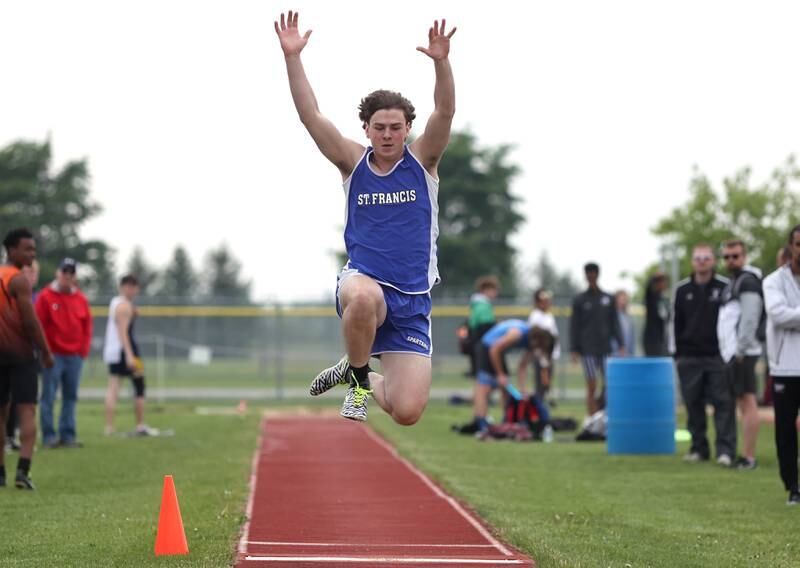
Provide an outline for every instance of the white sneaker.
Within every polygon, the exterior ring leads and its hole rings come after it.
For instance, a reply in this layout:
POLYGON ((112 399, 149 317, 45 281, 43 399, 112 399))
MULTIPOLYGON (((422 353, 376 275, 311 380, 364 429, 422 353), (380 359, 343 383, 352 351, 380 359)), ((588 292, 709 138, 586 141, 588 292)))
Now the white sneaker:
POLYGON ((317 396, 340 384, 349 384, 349 379, 347 373, 349 360, 346 354, 333 366, 323 370, 317 376, 311 383, 309 391, 312 396, 317 396))
POLYGON ((689 452, 682 457, 683 461, 689 463, 698 463, 703 461, 707 461, 707 458, 705 458, 698 452, 689 452))
POLYGON ((722 454, 720 455, 719 455, 716 461, 717 464, 723 467, 731 467, 733 462, 732 458, 727 454, 722 454))
POLYGON ((161 432, 156 428, 151 428, 146 425, 137 426, 135 433, 136 436, 147 437, 158 436, 161 432))
POLYGON ((367 421, 367 402, 372 390, 363 388, 357 383, 348 387, 340 414, 341 416, 348 419, 358 421, 367 421))

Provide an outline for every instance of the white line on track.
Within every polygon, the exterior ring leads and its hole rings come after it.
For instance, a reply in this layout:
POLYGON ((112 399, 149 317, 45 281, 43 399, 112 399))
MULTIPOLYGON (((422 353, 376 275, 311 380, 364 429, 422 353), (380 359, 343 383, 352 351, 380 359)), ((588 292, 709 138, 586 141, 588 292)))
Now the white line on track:
POLYGON ((245 512, 246 520, 243 527, 238 549, 240 554, 246 554, 249 535, 250 522, 252 517, 257 478, 257 470, 261 451, 263 434, 267 419, 263 418, 259 423, 259 435, 257 440, 256 449, 251 464, 251 472, 249 482, 249 494, 245 512))
POLYGON ((445 493, 437 486, 423 473, 407 460, 398 454, 396 449, 389 444, 382 438, 376 434, 369 428, 364 425, 364 429, 369 436, 402 463, 413 473, 419 477, 437 496, 445 500, 487 540, 494 547, 506 556, 513 556, 512 552, 489 533, 488 530, 471 515, 453 498, 445 493))
POLYGON ((326 563, 330 562, 343 563, 396 564, 443 564, 466 565, 518 565, 523 564, 523 560, 507 559, 478 559, 456 558, 422 558, 400 557, 357 557, 295 556, 291 557, 285 556, 259 556, 249 555, 244 558, 248 561, 283 562, 326 563))
POLYGON ((271 546, 288 546, 311 547, 356 547, 360 548, 365 547, 370 548, 399 548, 408 547, 431 548, 494 548, 493 544, 402 544, 392 543, 388 544, 372 543, 354 543, 350 542, 344 543, 295 542, 265 541, 248 541, 248 544, 271 546))

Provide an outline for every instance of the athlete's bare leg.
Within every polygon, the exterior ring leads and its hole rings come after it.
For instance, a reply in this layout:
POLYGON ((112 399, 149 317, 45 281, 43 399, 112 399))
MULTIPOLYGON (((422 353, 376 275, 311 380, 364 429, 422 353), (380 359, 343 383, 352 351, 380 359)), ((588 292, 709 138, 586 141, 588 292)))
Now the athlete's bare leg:
POLYGON ((114 375, 110 375, 105 400, 105 408, 106 422, 105 431, 107 435, 115 431, 113 426, 115 410, 120 386, 120 377, 114 375))
MULTIPOLYGON (((5 428, 0 428, 0 466, 4 466, 5 457, 5 453, 6 433, 5 428)), ((8 414, 10 406, 10 402, 0 406, 0 424, 5 424, 8 418, 8 414)))
POLYGON ((476 379, 476 383, 474 388, 473 403, 473 416, 486 419, 488 413, 488 404, 490 393, 492 389, 490 385, 479 384, 476 379))
POLYGON ((429 399, 432 372, 430 357, 411 353, 386 353, 381 356, 382 375, 377 373, 370 373, 370 381, 374 399, 399 425, 413 425, 420 419, 429 399))
POLYGON ((743 456, 751 460, 755 460, 755 455, 756 444, 759 428, 759 419, 757 402, 755 394, 751 393, 746 393, 738 399, 738 403, 742 418, 743 432, 743 456))
POLYGON ((587 411, 589 416, 592 416, 597 410, 597 402, 595 396, 597 382, 596 378, 590 378, 586 380, 586 395, 587 411))
POLYGON ((17 408, 20 434, 20 450, 19 454, 20 458, 32 458, 37 433, 36 420, 36 404, 17 404, 17 408))
POLYGON ((145 401, 145 397, 135 397, 134 402, 134 407, 136 423, 137 428, 140 429, 144 427, 144 417, 145 401))
POLYGON ((358 274, 348 277, 342 284, 339 290, 339 300, 342 311, 342 325, 347 355, 351 366, 358 368, 368 364, 377 329, 385 320, 387 309, 381 287, 370 277, 358 274))

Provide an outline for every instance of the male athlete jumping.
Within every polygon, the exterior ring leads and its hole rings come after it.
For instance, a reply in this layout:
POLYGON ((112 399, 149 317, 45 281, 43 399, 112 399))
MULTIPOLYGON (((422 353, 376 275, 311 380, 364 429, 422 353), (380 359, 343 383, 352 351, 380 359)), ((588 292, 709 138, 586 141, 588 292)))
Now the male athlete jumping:
POLYGON ((418 421, 428 401, 431 380, 430 289, 439 281, 436 245, 438 234, 438 165, 448 143, 455 106, 455 87, 448 56, 454 28, 445 34, 445 20, 435 21, 428 34, 429 46, 416 48, 433 60, 435 73, 434 108, 423 133, 410 144, 406 144, 415 115, 414 106, 397 92, 377 90, 361 100, 359 114, 369 146, 345 138, 333 124, 322 115, 299 56, 312 32, 298 33, 298 13, 290 11, 274 24, 285 58, 291 93, 299 118, 325 157, 337 167, 342 177, 346 200, 345 243, 349 260, 337 278, 337 311, 341 317, 347 354, 337 364, 321 372, 312 383, 310 393, 317 396, 338 384, 349 384, 340 415, 353 420, 366 421, 368 394, 399 424, 410 425, 418 421), (383 375, 373 372, 368 365, 371 356, 380 356, 383 375))

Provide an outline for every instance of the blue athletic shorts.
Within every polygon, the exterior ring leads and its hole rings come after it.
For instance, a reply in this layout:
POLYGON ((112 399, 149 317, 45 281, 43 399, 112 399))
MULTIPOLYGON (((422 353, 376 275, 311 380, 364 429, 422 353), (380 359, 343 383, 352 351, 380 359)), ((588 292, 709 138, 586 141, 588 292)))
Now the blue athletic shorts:
POLYGON ((499 388, 499 383, 496 377, 488 372, 483 370, 479 370, 477 376, 477 381, 479 385, 489 386, 494 389, 495 388, 499 388))
MULTIPOLYGON (((379 284, 382 289, 387 309, 386 319, 377 330, 371 352, 372 356, 388 353, 414 353, 429 357, 432 355, 431 327, 431 298, 429 293, 423 294, 406 294, 386 285, 379 284)), ((354 269, 345 269, 337 277, 336 307, 338 315, 343 316, 339 299, 339 288, 347 278, 360 273, 354 269)))

